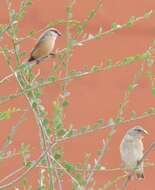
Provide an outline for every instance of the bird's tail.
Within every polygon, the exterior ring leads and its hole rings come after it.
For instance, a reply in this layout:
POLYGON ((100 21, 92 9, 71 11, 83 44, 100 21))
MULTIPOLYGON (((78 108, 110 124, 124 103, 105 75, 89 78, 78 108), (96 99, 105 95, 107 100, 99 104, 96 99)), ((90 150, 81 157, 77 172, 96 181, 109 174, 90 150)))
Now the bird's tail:
POLYGON ((139 165, 135 173, 136 173, 137 179, 144 179, 144 171, 143 167, 144 163, 139 161, 137 161, 138 166, 139 165))
POLYGON ((26 61, 30 63, 31 62, 35 61, 35 58, 31 56, 31 57, 26 61))

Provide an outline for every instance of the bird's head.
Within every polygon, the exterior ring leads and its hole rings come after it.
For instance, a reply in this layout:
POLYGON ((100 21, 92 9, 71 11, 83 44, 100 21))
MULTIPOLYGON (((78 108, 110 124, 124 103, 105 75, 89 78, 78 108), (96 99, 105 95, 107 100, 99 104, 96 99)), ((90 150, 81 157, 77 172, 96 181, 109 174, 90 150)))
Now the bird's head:
POLYGON ((148 134, 148 132, 141 126, 135 126, 135 127, 130 129, 127 131, 127 135, 134 137, 141 138, 143 138, 143 136, 148 134))
POLYGON ((62 35, 61 34, 58 30, 54 28, 51 28, 46 31, 46 32, 51 35, 54 36, 58 37, 62 35))

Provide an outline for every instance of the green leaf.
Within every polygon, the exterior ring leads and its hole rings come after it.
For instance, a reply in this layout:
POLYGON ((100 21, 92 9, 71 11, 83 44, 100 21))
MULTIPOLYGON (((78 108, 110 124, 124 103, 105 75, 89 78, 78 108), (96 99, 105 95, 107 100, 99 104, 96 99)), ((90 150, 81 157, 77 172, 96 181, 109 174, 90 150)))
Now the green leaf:
POLYGON ((118 24, 114 22, 113 24, 112 22, 111 29, 115 30, 122 27, 121 26, 121 25, 118 24))
POLYGON ((153 71, 147 71, 146 73, 145 71, 145 76, 149 78, 150 79, 151 79, 153 75, 152 72, 153 71))
POLYGON ((113 64, 113 60, 111 58, 107 60, 106 63, 108 67, 108 68, 112 68, 113 64))
POLYGON ((72 163, 68 162, 69 161, 64 161, 64 167, 69 171, 74 172, 75 170, 75 168, 72 163))
POLYGON ((38 98, 41 96, 41 92, 37 90, 35 90, 34 93, 35 97, 38 98))
POLYGON ((37 33, 33 30, 31 30, 28 34, 29 37, 34 37, 36 34, 37 33))
POLYGON ((25 163, 25 166, 28 168, 32 168, 34 165, 34 163, 29 161, 25 163))
POLYGON ((58 100, 54 102, 53 105, 54 114, 53 121, 54 130, 56 137, 60 137, 64 135, 65 134, 65 130, 63 120, 63 105, 61 101, 62 100, 56 99, 58 100))
POLYGON ((7 64, 10 65, 12 62, 9 51, 8 47, 3 47, 2 46, 1 51, 4 57, 7 64))
POLYGON ((72 77, 71 78, 77 75, 77 72, 75 70, 71 70, 68 74, 68 77, 72 77))
POLYGON ((42 123, 44 126, 48 126, 49 123, 47 119, 44 119, 42 123))
POLYGON ((68 49, 70 49, 77 44, 78 44, 78 41, 75 39, 71 39, 68 45, 67 46, 68 49))
POLYGON ((48 22, 47 28, 49 28, 54 27, 60 24, 65 24, 66 22, 67 21, 63 19, 60 19, 53 21, 49 23, 48 22))
POLYGON ((122 123, 124 121, 124 117, 120 116, 119 117, 115 119, 115 123, 118 124, 122 123))
POLYGON ((152 9, 151 11, 145 13, 144 16, 145 18, 149 18, 153 13, 152 9))
POLYGON ((91 126, 91 128, 94 128, 92 129, 97 128, 98 128, 102 126, 103 126, 104 122, 104 120, 103 119, 99 119, 96 123, 96 124, 91 126))
POLYGON ((22 143, 20 149, 20 154, 23 156, 25 156, 30 153, 30 145, 22 143))
POLYGON ((136 119, 137 115, 135 111, 133 111, 129 114, 131 115, 131 119, 136 119))
POLYGON ((153 87, 152 89, 152 93, 155 97, 155 87, 153 87))
POLYGON ((68 18, 71 18, 72 16, 72 5, 71 7, 70 5, 66 7, 66 10, 68 18))
POLYGON ((150 107, 148 110, 148 114, 150 114, 155 113, 155 108, 154 107, 150 107))
POLYGON ((84 133, 88 131, 87 128, 88 130, 88 126, 86 127, 81 127, 80 129, 80 133, 84 133))
POLYGON ((142 60, 148 60, 150 58, 151 54, 148 50, 147 52, 143 53, 142 58, 142 60))
POLYGON ((4 156, 4 153, 2 152, 0 152, 0 160, 3 160, 4 156))
POLYGON ((29 156, 30 156, 30 145, 22 143, 20 147, 19 153, 23 158, 24 165, 28 165, 27 164, 29 165, 32 164, 27 161, 29 156))
POLYGON ((134 92, 132 91, 139 85, 137 84, 130 84, 128 87, 128 91, 130 92, 134 92))
POLYGON ((32 190, 32 187, 29 181, 25 178, 21 180, 21 184, 22 184, 24 190, 32 190))
POLYGON ((74 130, 72 128, 67 131, 65 132, 67 133, 66 137, 70 137, 74 134, 74 130))
POLYGON ((19 108, 12 107, 14 108, 10 108, 6 111, 2 112, 0 112, 0 120, 5 120, 10 119, 13 113, 21 111, 23 111, 19 108))
POLYGON ((134 24, 136 20, 136 18, 137 17, 133 16, 131 17, 130 17, 126 25, 128 27, 132 27, 134 24))
POLYGON ((86 179, 85 181, 81 173, 77 173, 75 177, 77 180, 81 185, 85 185, 86 183, 86 179))
POLYGON ((133 56, 131 56, 126 58, 122 61, 122 65, 126 65, 131 64, 135 61, 135 57, 133 56))
POLYGON ((58 77, 55 75, 53 75, 49 77, 48 80, 52 82, 56 82, 54 81, 58 80, 58 77))
POLYGON ((66 98, 63 102, 63 107, 67 107, 69 104, 69 102, 66 98))
POLYGON ((113 118, 110 118, 108 122, 109 127, 110 126, 114 126, 115 124, 115 122, 113 118))
POLYGON ((83 29, 81 25, 82 24, 78 24, 76 28, 77 35, 80 35, 83 31, 83 29))
POLYGON ((50 136, 52 132, 51 133, 51 128, 47 127, 46 126, 46 131, 49 136, 50 136))
POLYGON ((37 106, 38 105, 37 102, 33 102, 32 105, 33 108, 35 109, 37 106))
POLYGON ((56 147, 53 151, 54 158, 57 160, 60 160, 63 156, 64 153, 62 148, 60 147, 56 147))
POLYGON ((27 7, 31 5, 32 4, 32 0, 22 0, 20 4, 20 6, 19 11, 17 15, 18 15, 18 20, 21 21, 22 21, 23 18, 26 12, 27 7))
POLYGON ((97 67, 99 66, 93 65, 91 69, 92 72, 97 72, 99 68, 97 67))
POLYGON ((95 10, 91 10, 91 11, 88 16, 88 20, 92 19, 96 14, 98 12, 95 10))
POLYGON ((3 120, 10 119, 10 113, 8 112, 0 112, 0 120, 3 120))

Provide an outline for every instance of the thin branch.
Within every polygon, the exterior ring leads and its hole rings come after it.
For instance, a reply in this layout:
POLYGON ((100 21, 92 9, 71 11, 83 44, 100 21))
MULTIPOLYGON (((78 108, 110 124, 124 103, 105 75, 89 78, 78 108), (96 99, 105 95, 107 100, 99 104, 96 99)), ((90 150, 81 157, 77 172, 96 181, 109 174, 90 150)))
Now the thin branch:
MULTIPOLYGON (((49 155, 52 160, 61 168, 62 168, 62 169, 72 180, 74 182, 78 185, 79 189, 79 190, 83 190, 83 189, 79 183, 67 170, 61 163, 59 163, 51 154, 49 155)), ((49 154, 49 153, 48 152, 48 154, 49 154)))
POLYGON ((0 152, 1 153, 5 153, 7 149, 10 144, 10 141, 12 141, 17 129, 23 124, 24 121, 25 123, 27 113, 29 112, 27 111, 24 113, 23 113, 19 120, 16 124, 15 126, 11 127, 11 129, 6 141, 5 142, 3 146, 1 151, 0 152))
MULTIPOLYGON (((54 144, 49 145, 49 147, 41 154, 36 162, 30 167, 19 176, 15 179, 6 184, 2 185, 0 185, 0 189, 6 189, 10 187, 22 179, 27 175, 28 175, 31 170, 35 168, 46 155, 50 149, 54 146, 55 146, 55 142, 54 144)), ((9 173, 9 177, 7 176, 6 175, 5 179, 7 179, 15 175, 18 171, 16 171, 12 172, 10 175, 9 173)), ((1 181, 4 182, 4 178, 0 181, 1 184, 1 181)))
MULTIPOLYGON (((104 186, 98 189, 99 190, 105 190, 109 189, 117 184, 119 184, 117 183, 125 179, 127 175, 125 174, 126 175, 118 176, 114 179, 110 180, 109 180, 103 185, 104 186)), ((120 190, 120 189, 119 188, 119 190, 120 190)))
POLYGON ((108 124, 106 124, 99 128, 91 129, 90 130, 83 133, 80 132, 72 136, 63 138, 61 140, 61 138, 56 141, 59 142, 63 142, 67 140, 71 140, 73 138, 78 137, 92 133, 99 131, 97 130, 102 130, 116 126, 116 127, 120 125, 125 124, 132 122, 137 121, 153 116, 155 116, 155 113, 150 113, 152 114, 145 114, 145 115, 143 114, 134 118, 135 119, 127 119, 117 124, 116 122, 114 125, 108 124))
MULTIPOLYGON (((117 61, 111 65, 105 66, 96 66, 97 68, 97 70, 93 71, 91 67, 90 71, 82 72, 81 71, 77 72, 76 73, 75 75, 71 76, 66 76, 62 78, 56 79, 54 81, 49 79, 46 80, 36 84, 30 87, 23 89, 25 90, 20 90, 19 92, 12 94, 8 96, 1 96, 0 99, 0 104, 2 104, 14 99, 25 94, 27 92, 40 88, 44 87, 48 85, 57 83, 58 82, 62 82, 67 80, 71 80, 71 79, 84 77, 92 74, 106 71, 111 70, 113 68, 123 68, 120 66, 127 66, 134 63, 135 62, 140 61, 142 56, 149 51, 149 52, 153 50, 153 48, 154 47, 150 46, 141 54, 137 54, 133 56, 132 57, 135 58, 131 63, 127 64, 123 64, 123 60, 125 60, 125 58, 122 60, 117 61)), ((130 58, 130 57, 132 56, 128 57, 130 58)))
MULTIPOLYGON (((108 35, 106 34, 111 34, 112 32, 120 30, 124 28, 126 28, 128 23, 123 23, 125 24, 119 25, 120 26, 116 28, 112 28, 106 31, 99 34, 98 37, 98 38, 101 37, 108 35)), ((19 69, 15 70, 15 72, 10 74, 10 75, 7 76, 0 80, 0 84, 1 84, 8 80, 14 75, 22 70, 24 68, 19 69)), ((90 41, 97 39, 95 38, 88 39, 90 38, 86 39, 80 41, 73 45, 73 47, 75 46, 79 46, 79 44, 83 44, 90 41)), ((142 20, 146 18, 145 15, 143 16, 137 17, 134 22, 137 22, 142 20)), ((59 54, 67 50, 67 48, 64 48, 60 50, 56 53, 59 54)), ((50 55, 48 56, 42 57, 40 61, 42 61, 52 56, 50 55)), ((150 11, 150 15, 154 15, 154 10, 150 10, 149 13, 150 11)), ((28 63, 26 61, 23 66, 28 63)), ((35 65, 37 64, 33 64, 31 65, 35 65)))
POLYGON ((97 160, 96 160, 94 165, 89 172, 89 174, 86 180, 86 184, 85 187, 88 186, 88 185, 91 181, 96 169, 99 165, 100 163, 103 159, 108 149, 109 144, 113 136, 116 132, 116 127, 113 127, 112 129, 107 136, 108 136, 106 140, 107 141, 103 141, 103 149, 102 149, 100 154, 97 160))
POLYGON ((24 168, 25 170, 25 166, 23 166, 19 168, 12 172, 1 180, 0 179, 0 184, 12 177, 23 170, 24 168))
POLYGON ((62 187, 61 181, 58 171, 57 167, 53 166, 54 168, 54 169, 56 176, 59 189, 59 190, 63 190, 62 187))
MULTIPOLYGON (((34 113, 36 120, 37 123, 40 129, 41 135, 41 139, 43 143, 43 145, 42 149, 45 150, 47 149, 47 144, 46 139, 50 145, 51 143, 51 142, 48 136, 45 128, 43 124, 43 121, 40 115, 41 110, 40 109, 40 104, 43 107, 40 102, 34 109, 33 104, 33 98, 34 100, 33 91, 32 94, 25 94, 25 96, 27 99, 34 113)), ((14 27, 11 28, 13 33, 10 37, 12 41, 14 51, 17 64, 20 65, 20 56, 19 49, 17 47, 17 43, 16 45, 15 40, 17 37, 14 27)), ((15 76, 19 85, 22 90, 28 85, 28 82, 25 80, 22 72, 20 73, 21 72, 16 73, 12 67, 13 66, 9 65, 10 69, 11 69, 12 73, 15 73, 15 76)), ((50 175, 50 186, 49 186, 51 190, 53 190, 53 176, 51 172, 50 175)), ((49 167, 50 169, 51 163, 51 162, 49 158, 47 152, 46 154, 46 159, 49 167)), ((11 4, 10 1, 8 7, 9 11, 11 11, 11 4)), ((12 19, 10 16, 10 20, 12 19)))

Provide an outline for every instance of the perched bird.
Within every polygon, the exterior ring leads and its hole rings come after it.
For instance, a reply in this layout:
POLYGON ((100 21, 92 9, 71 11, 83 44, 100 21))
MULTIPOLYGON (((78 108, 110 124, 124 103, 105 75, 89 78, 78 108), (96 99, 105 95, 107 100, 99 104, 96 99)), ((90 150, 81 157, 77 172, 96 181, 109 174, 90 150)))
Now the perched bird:
POLYGON ((120 146, 120 152, 122 161, 124 162, 125 168, 128 172, 134 171, 138 179, 143 179, 144 177, 143 164, 143 160, 141 163, 140 161, 142 158, 144 154, 143 153, 143 148, 144 150, 142 139, 145 134, 147 134, 149 133, 140 126, 137 126, 128 130, 123 138, 121 143, 120 146))
POLYGON ((45 57, 51 55, 55 55, 52 52, 54 48, 55 42, 58 36, 61 36, 61 34, 58 30, 54 28, 49 28, 51 29, 46 30, 39 38, 35 46, 32 50, 31 54, 30 55, 30 59, 29 57, 28 62, 36 61, 36 63, 39 63, 43 57, 44 59, 45 57))

